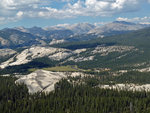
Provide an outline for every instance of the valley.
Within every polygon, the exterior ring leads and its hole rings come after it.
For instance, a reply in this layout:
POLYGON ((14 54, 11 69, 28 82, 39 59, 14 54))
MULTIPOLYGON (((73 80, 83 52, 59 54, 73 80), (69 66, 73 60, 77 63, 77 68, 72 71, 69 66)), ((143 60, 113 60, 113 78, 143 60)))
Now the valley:
POLYGON ((23 109, 25 113, 31 109, 35 111, 38 110, 43 112, 43 108, 36 106, 40 105, 47 106, 44 112, 53 113, 58 113, 60 112, 65 113, 70 110, 76 111, 70 113, 84 113, 86 108, 79 109, 82 103, 85 107, 92 102, 95 104, 93 108, 87 108, 89 111, 92 110, 96 113, 98 111, 105 113, 118 111, 119 112, 125 111, 130 112, 130 105, 133 104, 134 108, 132 108, 140 113, 148 111, 150 103, 149 104, 150 82, 150 47, 149 43, 150 39, 149 25, 143 25, 119 21, 121 22, 116 21, 100 27, 86 23, 80 24, 61 26, 55 26, 44 28, 35 27, 31 28, 18 27, 0 30, 0 81, 2 82, 2 86, 0 86, 0 96, 4 102, 0 103, 0 110, 10 113, 4 107, 5 103, 9 109, 13 108, 14 113, 23 109), (105 107, 111 108, 112 104, 107 103, 115 103, 113 109, 105 109, 97 110, 100 108, 99 104, 105 107), (24 104, 21 108, 14 106, 14 102, 17 105, 24 104), (145 108, 140 108, 139 105, 145 105, 145 108), (47 107, 51 105, 51 112, 47 107), (25 105, 32 108, 25 109, 25 105), (148 103, 144 104, 141 104, 143 101, 148 103), (115 107, 116 103, 120 107, 115 107), (5 97, 1 96, 5 94, 5 97))
POLYGON ((0 113, 150 113, 150 0, 1 0, 0 5, 0 88, 0 113))

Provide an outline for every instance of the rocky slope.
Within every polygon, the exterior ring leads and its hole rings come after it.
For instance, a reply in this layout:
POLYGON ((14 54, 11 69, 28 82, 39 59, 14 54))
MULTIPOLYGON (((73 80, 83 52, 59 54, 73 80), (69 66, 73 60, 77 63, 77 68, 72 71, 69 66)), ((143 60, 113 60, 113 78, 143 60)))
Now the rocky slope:
MULTIPOLYGON (((132 46, 98 46, 95 48, 80 49, 72 50, 60 48, 48 47, 37 46, 33 46, 33 47, 26 49, 19 53, 18 53, 12 57, 8 60, 0 64, 0 68, 2 69, 7 67, 9 66, 13 66, 25 64, 30 62, 34 60, 35 59, 39 58, 46 57, 53 61, 58 61, 59 64, 63 64, 71 61, 75 63, 90 61, 92 62, 95 61, 102 60, 99 58, 103 58, 104 61, 104 57, 107 56, 112 53, 114 54, 117 53, 120 55, 118 57, 114 56, 114 59, 120 59, 124 57, 130 53, 134 52, 139 50, 132 46)), ((112 60, 111 58, 110 60, 112 60)), ((106 58, 107 60, 107 57, 106 58)))
POLYGON ((139 24, 132 23, 123 21, 115 21, 111 23, 108 23, 108 24, 98 27, 97 27, 94 29, 90 31, 89 32, 89 33, 93 33, 99 35, 101 35, 104 36, 102 35, 106 36, 110 35, 121 34, 126 32, 133 31, 145 28, 145 27, 149 27, 149 25, 139 24))
POLYGON ((58 25, 50 27, 45 27, 44 29, 48 31, 53 29, 58 30, 62 30, 66 29, 71 31, 75 34, 78 35, 87 33, 91 30, 95 28, 97 26, 87 23, 76 23, 78 24, 74 24, 70 25, 71 24, 58 25))
POLYGON ((69 76, 73 77, 82 76, 80 77, 84 76, 88 76, 89 75, 78 72, 54 72, 42 70, 38 70, 30 74, 21 76, 17 81, 16 79, 16 84, 18 84, 25 83, 23 84, 27 85, 28 90, 30 94, 36 93, 39 92, 48 92, 46 93, 53 91, 55 87, 55 84, 61 80, 63 78, 67 78, 69 76))
POLYGON ((114 85, 99 85, 100 88, 107 89, 114 89, 121 90, 134 91, 145 91, 150 92, 150 84, 145 84, 141 85, 135 84, 116 84, 114 85))
MULTIPOLYGON (((55 72, 43 70, 36 70, 36 71, 31 73, 27 75, 17 75, 18 78, 19 76, 18 80, 15 81, 16 84, 22 84, 22 83, 26 85, 30 94, 33 94, 39 92, 44 92, 46 93, 54 91, 55 87, 58 87, 59 89, 59 86, 56 86, 56 83, 60 81, 61 79, 69 77, 81 77, 80 80, 75 82, 75 81, 70 82, 68 78, 68 80, 69 82, 77 84, 79 83, 79 81, 82 82, 84 83, 84 78, 89 77, 94 77, 94 76, 80 72, 55 72)), ((130 83, 126 84, 118 84, 108 85, 100 84, 95 87, 98 87, 104 89, 115 89, 120 91, 120 90, 137 91, 145 91, 149 92, 150 90, 150 84, 142 84, 142 85, 130 83)))
POLYGON ((0 49, 0 57, 3 57, 12 55, 17 53, 17 52, 11 49, 0 49))
POLYGON ((50 45, 58 44, 67 42, 63 39, 61 40, 59 40, 53 39, 50 43, 50 45))
POLYGON ((38 37, 26 32, 22 32, 14 29, 7 29, 9 28, 1 30, 0 31, 0 48, 7 48, 5 47, 9 48, 13 48, 22 47, 36 45, 40 44, 40 42, 36 40, 40 38, 41 37, 38 37))
POLYGON ((0 30, 0 48, 6 47, 11 48, 15 48, 36 45, 47 45, 57 43, 63 43, 67 41, 71 42, 74 41, 81 41, 85 40, 94 39, 98 37, 102 37, 109 36, 113 35, 120 34, 137 30, 147 27, 149 27, 149 25, 142 24, 138 24, 121 21, 114 21, 116 22, 109 23, 105 25, 101 26, 97 26, 87 23, 81 23, 69 25, 67 25, 69 24, 52 26, 44 28, 38 27, 27 28, 21 27, 17 27, 10 29, 11 28, 6 28, 2 30, 0 30))
POLYGON ((37 58, 48 57, 49 59, 59 61, 71 56, 72 55, 76 55, 84 51, 84 49, 81 49, 80 51, 80 49, 73 51, 66 49, 59 48, 47 47, 34 46, 34 47, 29 48, 24 50, 20 53, 16 54, 15 56, 4 62, 0 65, 0 68, 5 68, 5 67, 18 65, 25 64, 37 58))

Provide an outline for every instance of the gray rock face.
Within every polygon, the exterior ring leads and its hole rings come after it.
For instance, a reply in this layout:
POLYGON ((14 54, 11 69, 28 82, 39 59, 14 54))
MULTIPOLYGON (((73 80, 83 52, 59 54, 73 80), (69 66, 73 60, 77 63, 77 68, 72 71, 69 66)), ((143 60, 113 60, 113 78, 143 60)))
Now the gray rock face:
POLYGON ((17 53, 17 52, 11 49, 0 49, 0 57, 3 57, 12 55, 16 53, 17 53))
POLYGON ((87 23, 79 23, 70 25, 68 24, 60 25, 49 27, 43 28, 46 30, 53 30, 51 29, 56 30, 66 30, 64 29, 72 31, 73 33, 78 35, 81 34, 87 33, 91 30, 95 28, 97 26, 87 23))
POLYGON ((91 30, 95 28, 96 26, 93 25, 88 23, 81 23, 77 24, 74 24, 70 26, 69 26, 66 28, 72 31, 76 34, 82 34, 87 33, 91 30))
POLYGON ((20 31, 19 30, 6 28, 7 29, 0 30, 0 47, 3 48, 7 48, 5 47, 9 48, 13 48, 22 47, 36 45, 40 44, 40 42, 36 40, 40 37, 36 36, 35 36, 29 33, 20 31))
POLYGON ((58 44, 67 42, 63 39, 61 40, 59 40, 53 39, 50 43, 50 45, 58 44))
POLYGON ((65 74, 64 74, 60 72, 53 72, 41 70, 38 70, 28 75, 26 75, 20 78, 15 82, 19 84, 23 83, 26 84, 29 92, 29 93, 33 94, 31 93, 42 92, 50 92, 54 90, 54 85, 60 80, 65 77, 65 74))
MULTIPOLYGON (((90 61, 94 60, 94 59, 96 55, 105 56, 109 55, 109 53, 117 52, 120 53, 133 51, 137 51, 137 49, 135 47, 131 46, 105 46, 107 47, 99 46, 98 47, 91 49, 93 50, 87 49, 78 49, 73 51, 68 49, 58 48, 49 47, 33 46, 33 47, 23 50, 22 52, 17 54, 13 57, 6 61, 0 64, 0 68, 5 68, 9 66, 12 66, 25 64, 32 61, 37 58, 47 57, 48 58, 51 60, 56 61, 60 61, 60 63, 64 63, 68 61, 79 62, 86 61, 90 61), (87 54, 85 57, 84 54, 87 54)), ((13 55, 14 52, 15 51, 11 51, 13 55)), ((120 56, 119 58, 123 57, 124 56, 120 56)), ((6 50, 9 51, 10 53, 10 50, 6 50)))
POLYGON ((54 89, 55 84, 61 80, 63 78, 67 78, 69 76, 75 77, 78 76, 87 76, 89 75, 78 72, 69 72, 71 73, 63 72, 54 72, 42 70, 38 70, 30 74, 26 75, 23 76, 23 75, 17 80, 14 82, 17 84, 25 83, 23 84, 27 85, 28 90, 30 94, 36 93, 39 92, 43 92, 47 93, 53 91, 54 89))
POLYGON ((143 91, 150 92, 150 84, 142 84, 144 85, 135 84, 129 83, 131 84, 122 84, 108 85, 101 85, 98 87, 105 89, 116 89, 120 91, 121 90, 134 91, 140 91, 138 92, 143 91))
POLYGON ((12 66, 25 64, 32 61, 33 60, 37 58, 48 57, 49 59, 59 61, 71 56, 72 55, 76 55, 87 50, 84 49, 80 49, 73 51, 67 49, 59 48, 47 47, 35 46, 24 50, 20 53, 19 53, 13 57, 6 61, 1 64, 0 63, 0 68, 2 68, 2 69, 9 66, 12 66))
POLYGON ((7 40, 1 37, 0 38, 0 45, 3 46, 9 46, 10 44, 11 43, 7 40))
POLYGON ((96 49, 91 52, 94 54, 100 53, 102 57, 103 56, 107 56, 109 53, 116 52, 122 53, 127 51, 136 50, 133 46, 111 46, 103 47, 99 46, 95 48, 96 49))

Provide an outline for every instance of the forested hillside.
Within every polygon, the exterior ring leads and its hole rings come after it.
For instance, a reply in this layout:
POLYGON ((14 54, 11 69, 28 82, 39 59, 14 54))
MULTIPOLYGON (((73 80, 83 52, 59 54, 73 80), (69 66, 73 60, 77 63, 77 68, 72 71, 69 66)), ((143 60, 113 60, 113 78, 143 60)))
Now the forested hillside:
MULTIPOLYGON (((109 47, 118 46, 123 46, 134 47, 134 50, 132 51, 123 52, 119 53, 115 52, 110 52, 109 55, 103 56, 100 55, 95 53, 94 58, 92 61, 87 61, 79 62, 75 63, 75 64, 79 66, 83 68, 92 68, 101 67, 99 68, 105 67, 119 69, 128 69, 141 68, 149 66, 150 56, 150 44, 149 46, 150 38, 150 28, 146 28, 146 29, 139 30, 132 32, 120 35, 111 36, 107 37, 94 39, 95 40, 77 42, 60 44, 58 45, 54 45, 52 46, 57 47, 69 49, 75 50, 73 49, 89 48, 91 49, 87 52, 82 54, 83 57, 92 56, 93 56, 92 52, 97 46, 101 47, 105 52, 105 48, 109 47), (147 65, 142 65, 144 63, 147 65), (137 66, 138 65, 140 66, 137 66)), ((74 62, 68 62, 65 64, 74 64, 74 63, 74 62)), ((106 51, 108 51, 107 48, 106 51)))
POLYGON ((129 112, 138 113, 146 113, 150 112, 150 93, 142 92, 132 92, 124 91, 110 90, 106 90, 100 89, 95 87, 95 88, 88 85, 76 85, 74 86, 67 82, 67 80, 63 80, 58 83, 55 92, 48 94, 40 94, 38 93, 33 95, 29 95, 25 86, 23 85, 15 85, 14 81, 15 79, 16 78, 8 77, 0 77, 0 83, 1 81, 0 90, 0 111, 3 111, 3 113, 56 113, 110 113, 108 112, 115 113, 122 113, 120 112, 127 113, 131 113, 129 112))
POLYGON ((97 45, 101 45, 105 44, 106 46, 109 45, 116 45, 114 44, 123 45, 128 45, 132 46, 141 47, 143 46, 143 48, 146 47, 150 46, 148 42, 149 42, 150 38, 150 28, 147 28, 139 30, 124 34, 117 35, 105 37, 103 38, 99 38, 92 40, 88 41, 84 41, 78 42, 70 43, 55 45, 56 46, 64 48, 73 49, 75 49, 71 47, 76 47, 74 46, 79 47, 76 45, 80 45, 81 48, 83 48, 87 46, 88 45, 92 45, 94 48, 94 46, 96 47, 97 45))
POLYGON ((19 0, 0 0, 0 73, 0 113, 150 113, 150 11, 150 0, 19 0))

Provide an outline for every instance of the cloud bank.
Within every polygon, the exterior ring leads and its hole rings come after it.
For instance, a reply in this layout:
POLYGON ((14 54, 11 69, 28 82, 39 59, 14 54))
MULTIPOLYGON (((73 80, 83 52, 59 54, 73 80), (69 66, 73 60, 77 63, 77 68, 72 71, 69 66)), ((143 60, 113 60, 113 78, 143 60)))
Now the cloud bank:
POLYGON ((150 0, 59 0, 55 0, 55 2, 57 1, 58 4, 62 4, 62 2, 64 3, 64 7, 60 9, 59 7, 51 7, 52 3, 53 5, 54 0, 10 0, 1 0, 0 5, 0 23, 4 23, 8 21, 16 21, 26 17, 29 18, 55 18, 59 19, 70 18, 74 18, 80 16, 111 16, 115 14, 118 14, 128 12, 133 12, 139 10, 140 8, 141 3, 144 2, 150 3, 150 0))

